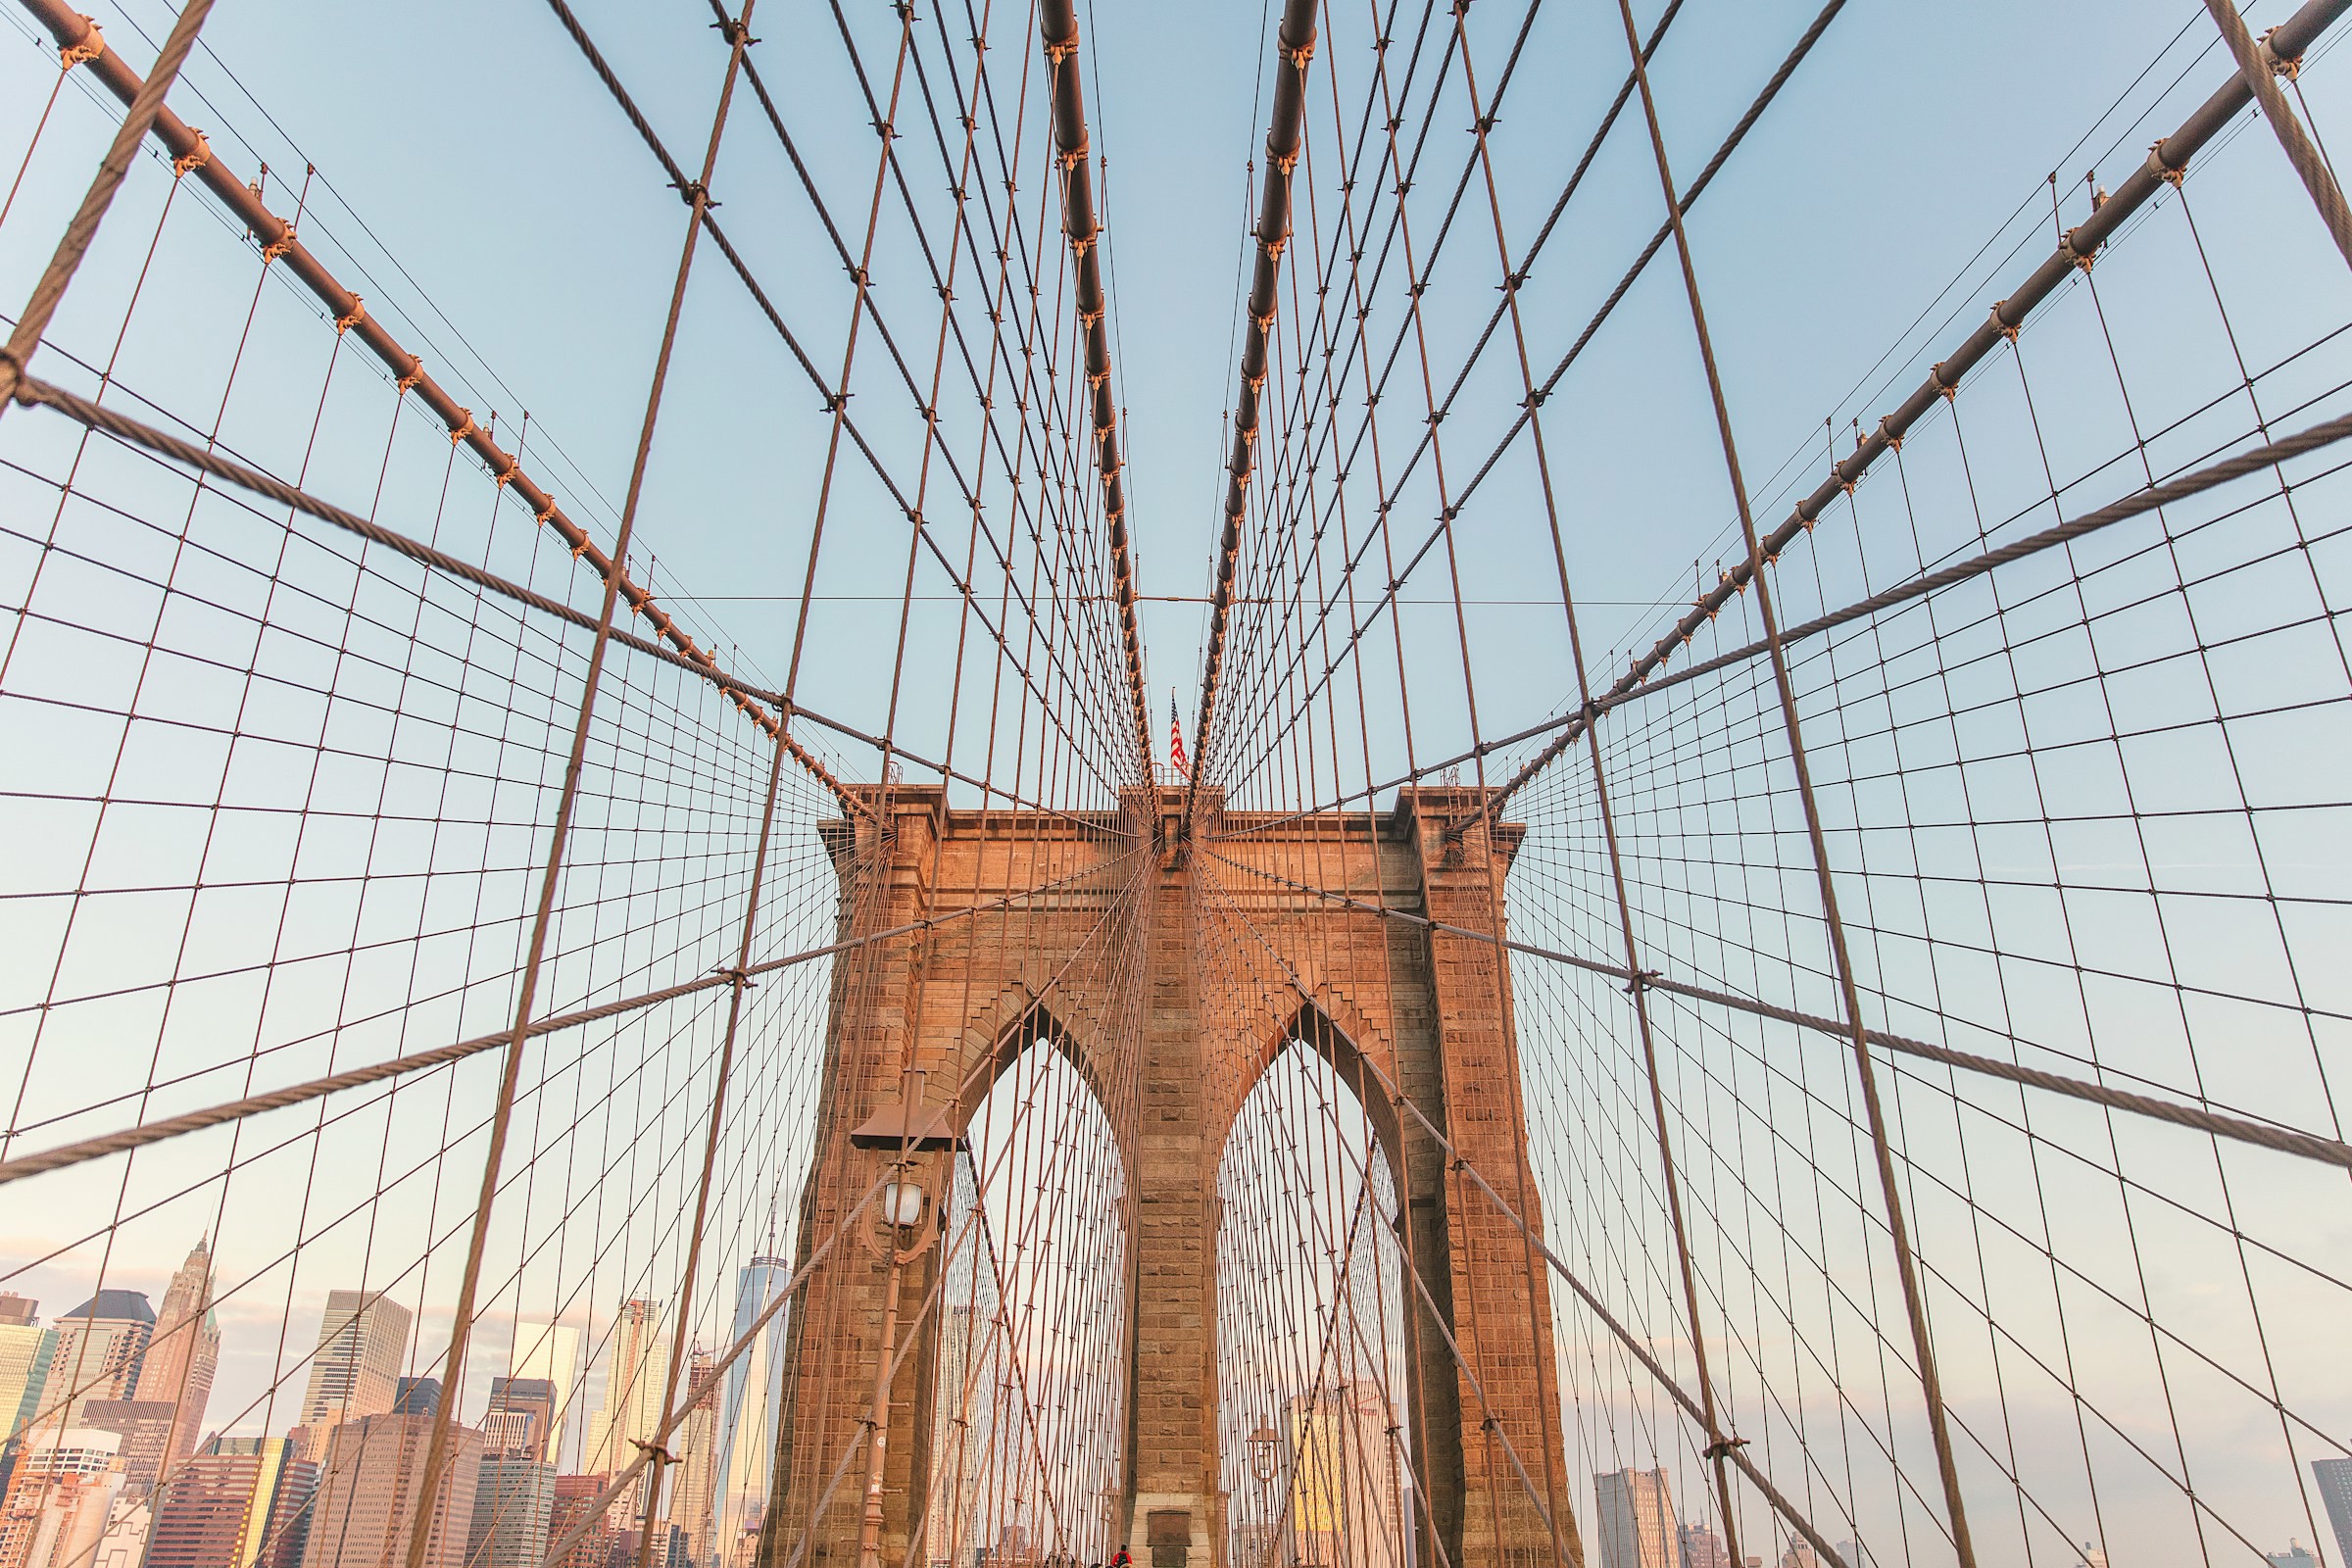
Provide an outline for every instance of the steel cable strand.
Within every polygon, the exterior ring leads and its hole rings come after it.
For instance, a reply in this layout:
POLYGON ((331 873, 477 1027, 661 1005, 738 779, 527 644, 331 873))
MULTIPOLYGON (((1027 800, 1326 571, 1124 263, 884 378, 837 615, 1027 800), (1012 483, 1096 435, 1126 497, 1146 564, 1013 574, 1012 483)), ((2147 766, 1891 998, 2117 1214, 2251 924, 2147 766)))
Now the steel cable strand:
MULTIPOLYGON (((1452 505, 1462 510, 1527 425, 1528 407, 1541 406, 1611 316, 1670 236, 1671 224, 1661 225, 1557 365, 1538 388, 1535 396, 1466 483, 1452 505)), ((1844 0, 1830 0, 1764 86, 1703 170, 1681 196, 1681 211, 1689 212, 1803 62, 1844 4, 1844 0)), ((1409 557, 1401 569, 1390 569, 1390 580, 1366 616, 1366 626, 1392 606, 1402 583, 1440 539, 1442 524, 1409 557)), ((1428 451, 1433 424, 1406 459, 1394 483, 1382 495, 1383 508, 1394 506, 1423 454, 1428 451)), ((1508 279, 1506 292, 1515 293, 1519 282, 1508 279)), ((1531 268, 1535 254, 1532 250, 1521 270, 1531 268)), ((1465 382, 1471 364, 1466 364, 1459 379, 1465 382)), ((1364 627, 1350 631, 1350 644, 1364 627)), ((1444 410, 1451 412, 1450 392, 1444 410)), ((1582 180, 1582 165, 1573 179, 1582 180)), ((1574 184, 1561 199, 1562 208, 1574 184)), ((1361 556, 1349 568, 1360 565, 1361 556)), ((1481 353, 1487 339, 1481 337, 1481 353)))
MULTIPOLYGON (((1372 1067, 1393 1103, 1410 1111, 1425 1132, 1445 1150, 1453 1167, 1473 1182, 1511 1225, 1522 1233, 1588 1308, 1595 1314, 1653 1380, 1692 1420, 1704 1422, 1700 1403, 1680 1387, 1651 1353, 1535 1232, 1472 1163, 1464 1159, 1413 1098, 1405 1094, 1394 1081, 1380 1075, 1375 1063, 1372 1067)), ((1729 1455, 1772 1505, 1832 1568, 1849 1568, 1842 1557, 1740 1448, 1729 1455)), ((1289 983, 1304 992, 1295 974, 1289 983)))
MULTIPOLYGON (((1855 483, 1934 407, 1956 390, 1962 379, 2087 261, 2094 259, 2124 221, 2188 170, 2195 155, 2213 142, 2249 100, 2243 77, 2234 77, 2214 93, 2170 135, 2157 142, 2144 161, 2082 223, 2065 231, 2056 249, 1961 342, 1896 409, 1881 417, 1868 435, 1762 542, 1762 560, 1773 563, 1849 485, 1855 483)), ((1751 580, 1751 566, 1741 561, 1708 591, 1611 686, 1603 701, 1620 698, 1642 684, 1751 580)), ((2277 59, 2298 62, 2331 24, 2352 8, 2352 0, 2308 0, 2267 41, 2277 59)), ((1522 782, 1514 779, 1504 798, 1522 782)))

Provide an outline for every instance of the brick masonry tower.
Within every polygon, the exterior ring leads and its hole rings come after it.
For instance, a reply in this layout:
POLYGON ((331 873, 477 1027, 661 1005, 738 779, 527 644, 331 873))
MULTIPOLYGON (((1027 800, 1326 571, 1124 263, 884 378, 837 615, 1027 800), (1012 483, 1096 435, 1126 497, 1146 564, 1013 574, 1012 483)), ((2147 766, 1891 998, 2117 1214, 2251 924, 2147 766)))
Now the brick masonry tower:
MULTIPOLYGON (((885 1171, 892 1155, 852 1146, 850 1132, 898 1098, 911 1061, 925 1107, 960 1126, 999 1073, 1033 1043, 1056 1046, 1102 1100, 1126 1169, 1130 1326, 1122 1485, 1111 1539, 1149 1568, 1222 1568, 1228 1538, 1217 1446, 1216 1176, 1226 1135, 1257 1076, 1294 1040, 1324 1054, 1364 1104, 1396 1182, 1401 1242, 1426 1291, 1406 1283, 1406 1405, 1422 1563, 1529 1568, 1561 1552, 1582 1562, 1561 1464, 1548 1282, 1521 1232, 1451 1159, 1430 1125, 1540 1232, 1503 950, 1397 914, 1493 937, 1503 932, 1501 891, 1523 830, 1483 821, 1474 788, 1406 790, 1388 813, 1230 814, 1203 789, 1197 841, 1178 843, 1179 791, 1128 791, 1116 814, 949 809, 939 787, 866 788, 873 815, 828 825, 845 937, 942 922, 858 950, 835 973, 814 1156, 801 1206, 804 1261, 885 1171), (1249 953, 1215 909, 1247 917, 1249 953), (1073 966, 1069 956, 1092 945, 1116 957, 1073 966), (1052 891, 960 917, 1035 887, 1052 891)), ((889 1268, 863 1218, 816 1269, 790 1321, 787 1394, 760 1562, 785 1568, 807 1538, 806 1564, 855 1568, 867 1461, 857 1441, 872 1400, 889 1268)), ((938 1313, 928 1314, 891 1389, 880 1560, 909 1561, 930 1488, 938 1313)), ((904 1270, 905 1323, 932 1287, 937 1249, 904 1270)), ((943 1192, 948 1156, 926 1154, 913 1167, 935 1194, 943 1192)))

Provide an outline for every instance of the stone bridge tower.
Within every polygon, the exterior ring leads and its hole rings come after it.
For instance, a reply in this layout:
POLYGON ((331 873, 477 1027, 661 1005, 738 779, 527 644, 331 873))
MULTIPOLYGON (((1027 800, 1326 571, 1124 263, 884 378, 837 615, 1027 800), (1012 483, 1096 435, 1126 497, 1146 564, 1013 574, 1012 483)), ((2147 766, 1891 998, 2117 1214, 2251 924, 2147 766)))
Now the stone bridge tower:
MULTIPOLYGON (((1541 1230, 1518 1096, 1518 1060, 1501 948, 1378 912, 1382 907, 1467 932, 1500 934, 1499 893, 1523 829, 1483 823, 1474 788, 1407 789, 1391 810, 1276 817, 1224 812, 1205 789, 1202 838, 1176 844, 1180 791, 1129 791, 1117 814, 949 809, 940 787, 865 788, 874 815, 829 825, 845 937, 916 926, 841 962, 835 977, 814 1158, 802 1205, 802 1260, 882 1175, 893 1155, 854 1146, 849 1134, 898 1098, 910 1051, 925 1108, 960 1128, 995 1077, 1037 1041, 1057 1045, 1099 1094, 1123 1083, 1112 1120, 1127 1172, 1129 1347, 1123 1486, 1109 1529, 1141 1568, 1222 1568, 1228 1549, 1217 1437, 1216 1177, 1226 1135, 1254 1078, 1294 1040, 1327 1056, 1365 1107, 1395 1179, 1404 1244, 1428 1297, 1406 1282, 1407 1403, 1421 1566, 1526 1568, 1553 1557, 1553 1541, 1519 1470, 1545 1495, 1569 1561, 1582 1561, 1561 1463, 1548 1282, 1519 1230, 1451 1161, 1425 1120, 1541 1230), (1268 993, 1242 1017, 1229 985, 1207 996, 1198 974, 1238 957, 1210 952, 1200 901, 1210 891, 1259 934, 1268 993), (1124 982, 1071 975, 1062 960, 1090 940, 1132 956, 1124 982), (1048 884, 1054 892, 967 916, 945 918, 1048 884), (1348 903, 1310 894, 1301 884, 1345 892, 1348 903), (1113 1040, 1141 1060, 1109 1060, 1113 1040)), ((847 1235, 817 1269, 790 1321, 786 1399, 760 1564, 788 1568, 804 1537, 812 1568, 852 1568, 858 1558, 865 1455, 847 1458, 872 1401, 889 1266, 879 1249, 847 1235)), ((891 1387, 880 1562, 907 1562, 928 1494, 938 1314, 933 1312, 891 1387)), ((938 1248, 905 1269, 902 1299, 919 1303, 932 1286, 938 1248)), ((936 1195, 948 1161, 936 1153, 916 1162, 936 1195)))

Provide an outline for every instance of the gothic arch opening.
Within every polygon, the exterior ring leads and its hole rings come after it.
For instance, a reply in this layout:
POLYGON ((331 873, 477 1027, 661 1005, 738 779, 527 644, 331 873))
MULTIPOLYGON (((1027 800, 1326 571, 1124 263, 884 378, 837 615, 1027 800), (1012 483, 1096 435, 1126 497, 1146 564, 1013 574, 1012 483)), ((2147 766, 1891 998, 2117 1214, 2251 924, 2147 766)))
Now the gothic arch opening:
POLYGON ((931 1396, 929 1490, 923 1524, 924 1561, 938 1568, 975 1562, 1101 1561, 1111 1552, 1125 1419, 1124 1351, 1128 1336, 1127 1173, 1116 1129, 1096 1088, 1090 1056, 1042 1006, 1025 1013, 971 1075, 961 1112, 968 1147, 956 1154, 943 1204, 944 1282, 931 1396))
POLYGON ((1217 1168, 1217 1350, 1219 1485, 1226 1497, 1226 1560, 1237 1568, 1405 1568, 1415 1560, 1411 1398, 1407 1368, 1407 1280, 1398 1235, 1396 1139, 1392 1108, 1350 1040, 1318 1009, 1306 1007, 1276 1037, 1228 1132, 1217 1168))

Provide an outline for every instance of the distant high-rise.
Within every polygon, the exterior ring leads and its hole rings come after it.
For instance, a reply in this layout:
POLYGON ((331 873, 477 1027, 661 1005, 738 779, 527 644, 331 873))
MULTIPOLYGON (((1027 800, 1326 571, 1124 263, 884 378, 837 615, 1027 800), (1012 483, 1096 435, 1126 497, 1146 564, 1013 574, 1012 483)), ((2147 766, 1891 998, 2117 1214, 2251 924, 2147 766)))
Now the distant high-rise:
POLYGON ((289 1439, 216 1439, 181 1466, 158 1502, 145 1568, 269 1568, 300 1553, 299 1525, 316 1484, 318 1467, 297 1457, 289 1439))
MULTIPOLYGON (((926 1526, 928 1560, 933 1563, 953 1562, 962 1556, 963 1538, 969 1532, 984 1466, 973 1462, 965 1437, 988 1402, 991 1390, 968 1388, 976 1337, 981 1331, 975 1304, 967 1300, 950 1303, 940 1334, 934 1413, 934 1450, 942 1456, 933 1477, 926 1526)), ((1234 1556, 1235 1564, 1256 1559, 1234 1556)))
POLYGON ((219 1360, 220 1336, 213 1301, 213 1267, 207 1240, 200 1240, 172 1278, 165 1296, 132 1396, 135 1400, 170 1403, 175 1410, 165 1453, 166 1468, 175 1467, 193 1454, 202 1435, 203 1422, 219 1360))
POLYGON ((488 1451, 482 1458, 471 1517, 466 1559, 466 1568, 540 1568, 547 1550, 555 1494, 556 1476, 553 1465, 534 1457, 488 1451))
MULTIPOLYGON (((727 1371, 718 1412, 715 1458, 720 1539, 731 1543, 765 1506, 783 1398, 787 1324, 792 1308, 780 1307, 751 1347, 727 1371)), ((737 1299, 729 1341, 740 1340, 784 1291, 793 1271, 788 1258, 760 1254, 739 1271, 737 1299)))
POLYGON ((2338 1564, 2352 1564, 2352 1458, 2336 1457, 2313 1460, 2311 1466, 2338 1549, 2338 1564))
MULTIPOLYGON (((112 1504, 104 1530, 94 1554, 85 1568, 141 1568, 145 1561, 154 1520, 152 1500, 120 1495, 112 1504)), ((72 1568, 84 1568, 77 1559, 72 1568)))
MULTIPOLYGON (((608 1479, 597 1474, 561 1475, 557 1478, 547 1544, 551 1546, 586 1517, 608 1479)), ((597 1515, 579 1542, 574 1544, 554 1568, 612 1568, 619 1553, 622 1533, 613 1520, 614 1509, 608 1509, 597 1515)))
POLYGON ((141 1498, 150 1495, 167 1468, 177 1407, 170 1401, 131 1399, 90 1399, 83 1403, 83 1420, 89 1428, 116 1433, 122 1440, 120 1454, 126 1497, 141 1498))
POLYGON ((1357 1380, 1292 1400, 1283 1457, 1291 1494, 1288 1505, 1293 1549, 1304 1560, 1339 1568, 1401 1568, 1404 1559, 1401 1471, 1391 1436, 1388 1403, 1377 1384, 1357 1380))
POLYGON ((403 1376, 397 1379, 393 1414, 432 1416, 437 1413, 443 1392, 440 1380, 430 1376, 403 1376))
POLYGON ((55 1330, 37 1327, 37 1302, 11 1293, 0 1293, 0 1453, 13 1453, 17 1438, 35 1415, 51 1363, 56 1340, 55 1330))
POLYGON ((1704 1525, 1690 1524, 1681 1526, 1677 1533, 1679 1551, 1679 1568, 1733 1568, 1725 1543, 1717 1533, 1704 1525))
POLYGON ((391 1412, 397 1397, 399 1371, 412 1321, 410 1310, 380 1294, 339 1289, 329 1293, 299 1416, 304 1431, 301 1456, 322 1466, 331 1431, 342 1421, 391 1412))
POLYGON ((555 1406, 549 1422, 546 1457, 561 1470, 564 1462, 573 1402, 581 1388, 581 1331, 566 1324, 516 1323, 509 1362, 509 1375, 514 1378, 544 1380, 555 1389, 555 1406))
POLYGON ((552 1440, 559 1396, 554 1383, 540 1378, 501 1377, 491 1379, 488 1410, 482 1426, 487 1452, 493 1455, 553 1461, 552 1440))
POLYGON ((660 1306, 652 1300, 634 1298, 623 1301, 612 1333, 612 1350, 601 1406, 590 1418, 581 1466, 585 1473, 612 1473, 635 1458, 637 1442, 650 1442, 660 1425, 668 1366, 668 1349, 660 1333, 660 1306))
POLYGON ((2317 1558, 2297 1541, 2290 1538, 2289 1548, 2284 1552, 2268 1552, 2264 1554, 2271 1568, 2317 1568, 2317 1558))
MULTIPOLYGON (((715 1443, 719 1401, 719 1390, 714 1386, 690 1407, 668 1445, 679 1455, 667 1478, 669 1487, 668 1519, 683 1533, 684 1552, 696 1568, 711 1568, 720 1526, 716 1508, 715 1443)), ((709 1375, 713 1357, 698 1348, 692 1352, 688 1373, 682 1378, 677 1397, 683 1401, 698 1382, 709 1375)))
POLYGON ((40 1395, 35 1418, 44 1426, 82 1427, 84 1406, 92 1399, 111 1400, 130 1397, 155 1327, 155 1315, 145 1294, 122 1290, 104 1290, 57 1321, 49 1370, 40 1395))
MULTIPOLYGON (((422 1491, 421 1476, 434 1418, 423 1415, 385 1412, 343 1420, 330 1428, 300 1568, 404 1568, 422 1491)), ((452 1425, 448 1465, 429 1513, 425 1568, 464 1568, 481 1469, 481 1437, 476 1431, 452 1425)))
POLYGON ((1680 1540, 1666 1475, 1662 1469, 1638 1470, 1629 1468, 1595 1476, 1595 1528, 1600 1545, 1600 1568, 1676 1568, 1680 1540))
POLYGON ((0 1568, 80 1568, 94 1560, 123 1484, 119 1457, 120 1438, 94 1429, 58 1428, 45 1424, 28 1433, 0 1509, 0 1568))

